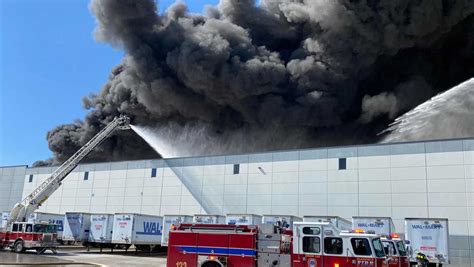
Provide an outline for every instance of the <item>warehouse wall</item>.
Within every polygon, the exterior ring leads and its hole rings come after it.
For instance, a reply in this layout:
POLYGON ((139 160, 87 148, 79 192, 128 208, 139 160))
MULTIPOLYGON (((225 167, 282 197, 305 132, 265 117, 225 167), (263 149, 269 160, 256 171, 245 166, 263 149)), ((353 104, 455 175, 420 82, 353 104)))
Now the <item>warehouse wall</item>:
POLYGON ((23 166, 0 167, 0 211, 4 211, 11 210, 15 204, 21 200, 22 195, 23 191, 24 179, 27 166, 25 165, 23 166))
MULTIPOLYGON (((403 219, 407 217, 445 217, 449 219, 451 256, 453 262, 459 266, 470 266, 474 254, 471 250, 474 240, 474 204, 474 139, 346 147, 289 151, 243 155, 201 157, 160 160, 89 164, 80 165, 65 181, 63 186, 41 207, 42 211, 60 213, 68 211, 99 212, 131 212, 151 214, 240 213, 310 215, 332 215, 341 216, 349 219, 353 216, 388 216, 393 218, 398 230, 403 232, 403 219)), ((23 196, 25 196, 53 171, 49 168, 29 168, 25 171, 23 196)))

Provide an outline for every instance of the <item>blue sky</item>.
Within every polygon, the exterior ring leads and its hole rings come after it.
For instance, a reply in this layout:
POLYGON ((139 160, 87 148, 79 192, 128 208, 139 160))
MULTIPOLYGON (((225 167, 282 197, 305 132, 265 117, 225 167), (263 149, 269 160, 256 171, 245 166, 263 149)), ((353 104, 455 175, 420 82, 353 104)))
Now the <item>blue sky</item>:
MULTIPOLYGON (((81 98, 92 92, 98 92, 106 81, 111 68, 120 62, 123 52, 116 50, 105 44, 95 42, 92 35, 96 22, 88 10, 89 0, 0 0, 0 166, 29 165, 37 160, 46 159, 51 156, 46 140, 46 133, 55 126, 83 118, 87 111, 82 108, 81 98)), ((190 0, 186 1, 191 12, 201 12, 206 4, 217 4, 218 0, 190 0)), ((160 0, 159 6, 161 11, 174 2, 173 0, 160 0)))

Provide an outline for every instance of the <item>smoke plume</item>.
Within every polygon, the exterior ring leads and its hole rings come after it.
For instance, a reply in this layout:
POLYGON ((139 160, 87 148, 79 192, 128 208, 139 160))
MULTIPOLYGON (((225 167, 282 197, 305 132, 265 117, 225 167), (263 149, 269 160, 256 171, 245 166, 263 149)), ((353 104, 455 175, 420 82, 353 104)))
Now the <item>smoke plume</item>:
MULTIPOLYGON (((84 98, 84 107, 90 111, 83 121, 59 126, 48 133, 48 141, 56 162, 64 160, 118 114, 124 113, 132 117, 133 123, 156 133, 166 143, 180 147, 178 156, 200 153, 222 153, 373 142, 378 140, 377 133, 384 129, 393 119, 442 91, 474 76, 474 0, 262 0, 259 5, 255 0, 221 0, 217 6, 209 6, 204 14, 191 14, 184 3, 178 1, 160 15, 155 0, 92 0, 90 9, 96 19, 95 38, 125 52, 122 62, 112 70, 109 79, 100 92, 84 98)), ((157 155, 137 134, 128 133, 112 137, 88 160, 151 158, 157 155)))

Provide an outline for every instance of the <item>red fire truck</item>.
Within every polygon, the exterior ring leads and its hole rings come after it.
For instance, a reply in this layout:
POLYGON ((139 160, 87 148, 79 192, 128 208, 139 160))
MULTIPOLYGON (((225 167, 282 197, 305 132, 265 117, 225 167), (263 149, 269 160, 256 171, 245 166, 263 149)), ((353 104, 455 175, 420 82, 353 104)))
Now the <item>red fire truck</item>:
POLYGON ((410 266, 407 250, 406 252, 406 246, 404 240, 400 238, 399 234, 393 233, 389 236, 382 236, 381 239, 385 252, 390 258, 389 267, 406 267, 410 266))
POLYGON ((248 226, 224 225, 180 224, 170 231, 167 263, 167 267, 199 267, 248 266, 256 267, 267 266, 318 267, 326 266, 331 267, 388 267, 390 260, 385 254, 379 235, 363 233, 356 231, 342 231, 328 222, 295 222, 292 230, 279 229, 271 225, 248 226))
POLYGON ((0 247, 4 248, 9 247, 17 253, 21 253, 27 250, 32 249, 36 250, 38 254, 42 253, 48 249, 49 249, 56 253, 57 244, 57 225, 45 222, 31 223, 33 222, 14 222, 8 232, 4 231, 0 232, 0 247))

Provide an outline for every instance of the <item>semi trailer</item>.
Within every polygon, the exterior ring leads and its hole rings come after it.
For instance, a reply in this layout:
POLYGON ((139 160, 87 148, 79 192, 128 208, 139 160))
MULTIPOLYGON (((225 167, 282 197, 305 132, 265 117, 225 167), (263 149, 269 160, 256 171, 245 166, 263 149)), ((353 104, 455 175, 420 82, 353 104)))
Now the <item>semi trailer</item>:
POLYGON ((66 212, 64 222, 64 229, 62 239, 64 243, 71 244, 79 243, 85 245, 88 240, 89 236, 90 226, 90 213, 72 212, 66 212))
POLYGON ((318 216, 311 215, 307 216, 303 216, 303 222, 328 222, 335 226, 336 227, 342 230, 351 230, 352 228, 352 223, 349 221, 341 217, 337 216, 318 216))
POLYGON ((5 229, 9 218, 10 212, 8 211, 3 211, 1 215, 1 219, 0 230, 3 229, 5 229))
POLYGON ((161 246, 166 246, 168 245, 169 233, 170 229, 175 227, 177 224, 186 223, 192 223, 193 221, 193 216, 185 215, 164 215, 163 218, 163 231, 162 235, 161 246))
POLYGON ((87 246, 99 247, 102 252, 102 248, 113 248, 112 241, 113 226, 114 218, 114 214, 90 214, 90 224, 88 236, 88 239, 86 243, 87 246))
POLYGON ((353 216, 352 219, 352 225, 353 229, 363 229, 366 231, 372 231, 377 234, 389 236, 393 233, 395 233, 395 227, 393 222, 390 217, 381 217, 359 216, 353 216))
POLYGON ((296 216, 288 215, 263 215, 262 218, 262 224, 266 224, 278 226, 285 229, 290 229, 293 227, 293 223, 296 222, 301 222, 302 218, 296 216))
POLYGON ((114 217, 112 239, 112 243, 126 248, 127 249, 133 244, 137 250, 148 250, 150 251, 161 245, 163 229, 163 217, 159 216, 130 213, 116 213, 114 217))
POLYGON ((447 218, 405 218, 405 240, 407 240, 410 260, 411 264, 416 264, 421 261, 422 261, 431 266, 440 266, 450 263, 449 252, 449 223, 447 218))
POLYGON ((197 214, 193 216, 193 223, 204 224, 225 224, 225 220, 226 220, 225 216, 221 215, 220 215, 197 214))
POLYGON ((253 214, 227 214, 226 217, 226 224, 237 225, 256 225, 261 224, 262 220, 262 216, 253 214))

